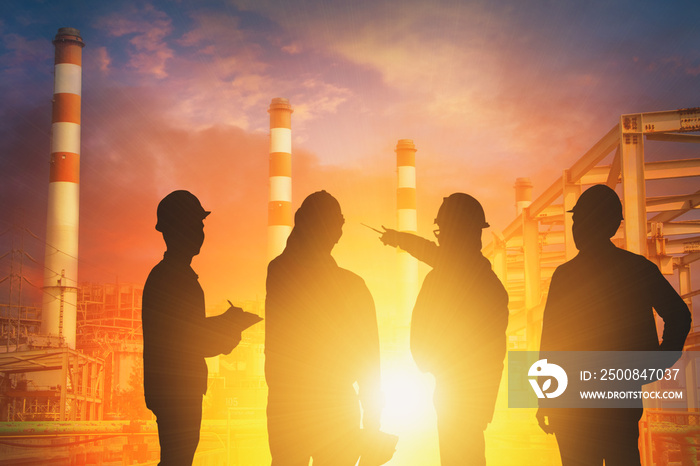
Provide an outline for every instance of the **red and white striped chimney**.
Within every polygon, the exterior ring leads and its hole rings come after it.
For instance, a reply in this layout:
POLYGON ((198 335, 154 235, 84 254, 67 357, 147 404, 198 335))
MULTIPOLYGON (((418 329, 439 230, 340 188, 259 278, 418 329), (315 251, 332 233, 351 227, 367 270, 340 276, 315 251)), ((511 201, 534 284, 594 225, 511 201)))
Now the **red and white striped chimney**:
MULTIPOLYGON (((417 233, 416 187, 416 171, 415 158, 416 148, 412 139, 400 139, 396 146, 398 186, 397 191, 397 222, 399 231, 417 233)), ((399 304, 400 326, 410 327, 411 312, 417 296, 418 286, 418 261, 406 252, 399 249, 398 257, 401 280, 400 300, 399 304)))
POLYGON ((292 201, 291 116, 293 110, 287 98, 273 98, 268 111, 270 115, 269 194, 268 217, 268 260, 275 259, 285 248, 287 239, 292 229, 293 223, 292 201))
POLYGON ((76 338, 79 206, 79 176, 81 129, 81 79, 82 69, 81 60, 84 44, 78 30, 73 28, 60 28, 53 42, 55 46, 55 66, 48 206, 45 260, 44 293, 41 334, 61 337, 68 347, 75 348, 76 338))

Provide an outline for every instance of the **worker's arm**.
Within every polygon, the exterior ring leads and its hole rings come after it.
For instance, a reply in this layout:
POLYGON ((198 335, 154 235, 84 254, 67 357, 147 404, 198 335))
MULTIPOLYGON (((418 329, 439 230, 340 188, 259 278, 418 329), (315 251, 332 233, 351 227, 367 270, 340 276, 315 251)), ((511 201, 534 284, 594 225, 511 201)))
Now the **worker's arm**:
POLYGON ((664 320, 664 327, 662 341, 660 349, 666 351, 682 351, 687 336, 690 330, 691 324, 691 315, 688 306, 661 273, 655 265, 650 264, 652 281, 650 285, 653 300, 652 304, 657 313, 664 320))
POLYGON ((206 318, 203 293, 195 279, 181 279, 181 275, 171 273, 167 270, 148 282, 148 293, 144 293, 143 305, 150 310, 154 340, 164 347, 173 347, 176 351, 206 357, 211 357, 230 352, 241 340, 241 331, 234 331, 225 314, 206 318))
POLYGON ((236 328, 232 325, 231 316, 226 314, 231 312, 242 311, 238 308, 231 306, 226 313, 216 316, 206 317, 202 326, 198 339, 202 342, 203 357, 212 357, 221 354, 228 354, 239 344, 242 338, 241 330, 236 328))
POLYGON ((380 239, 387 246, 398 247, 406 251, 417 259, 433 267, 436 265, 438 258, 439 246, 433 242, 414 234, 390 229, 383 227, 385 230, 380 239))

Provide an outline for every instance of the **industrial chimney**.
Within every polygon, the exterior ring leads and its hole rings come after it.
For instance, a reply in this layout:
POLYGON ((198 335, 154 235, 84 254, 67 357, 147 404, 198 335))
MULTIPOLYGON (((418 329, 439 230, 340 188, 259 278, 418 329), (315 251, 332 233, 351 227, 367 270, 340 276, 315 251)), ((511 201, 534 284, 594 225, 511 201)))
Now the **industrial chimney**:
POLYGON ((293 225, 293 216, 291 202, 292 198, 291 157, 291 115, 293 110, 287 98, 273 98, 268 111, 270 116, 269 193, 268 218, 268 260, 272 260, 280 254, 284 249, 293 225))
MULTIPOLYGON (((407 139, 400 139, 396 146, 398 186, 397 191, 397 223, 399 231, 416 233, 417 229, 416 194, 416 179, 415 156, 416 150, 413 140, 407 139)), ((399 325, 408 328, 410 324, 411 311, 416 299, 418 288, 418 261, 406 252, 400 249, 398 255, 399 271, 401 279, 401 285, 399 306, 399 325)))
POLYGON ((533 185, 530 178, 516 178, 515 184, 514 186, 515 190, 516 202, 516 215, 521 215, 523 210, 527 207, 532 203, 532 195, 533 185))
POLYGON ((59 29, 53 43, 55 47, 55 65, 49 187, 45 260, 44 293, 41 334, 54 336, 71 348, 75 348, 76 337, 78 250, 80 142, 81 138, 81 60, 84 44, 77 29, 65 27, 59 29))

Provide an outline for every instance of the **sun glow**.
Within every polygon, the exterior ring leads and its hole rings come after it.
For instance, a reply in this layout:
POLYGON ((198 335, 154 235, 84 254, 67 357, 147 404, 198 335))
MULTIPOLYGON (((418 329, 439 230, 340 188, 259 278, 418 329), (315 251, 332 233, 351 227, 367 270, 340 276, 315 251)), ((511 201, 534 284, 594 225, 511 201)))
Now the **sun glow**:
MULTIPOLYGON (((435 410, 433 403, 433 394, 435 381, 432 375, 419 372, 409 355, 405 357, 386 357, 383 361, 382 383, 386 401, 382 417, 382 430, 399 436, 397 451, 389 464, 416 466, 439 464, 440 459, 435 410)), ((507 409, 507 377, 503 376, 493 419, 485 432, 487 464, 502 466, 517 464, 525 466, 547 464, 558 464, 558 452, 554 437, 545 435, 539 428, 535 420, 535 410, 521 409, 517 410, 507 409)))
POLYGON ((399 360, 395 359, 386 361, 383 365, 382 384, 385 397, 385 405, 382 416, 382 430, 399 436, 399 442, 392 464, 437 464, 439 460, 435 414, 432 401, 432 397, 434 386, 434 380, 431 375, 422 373, 418 370, 410 359, 399 360))
POLYGON ((434 420, 432 401, 432 396, 434 385, 433 377, 427 374, 422 374, 411 364, 402 364, 389 368, 385 372, 383 379, 383 389, 385 394, 386 402, 383 414, 383 420, 386 425, 392 425, 421 429, 434 420))

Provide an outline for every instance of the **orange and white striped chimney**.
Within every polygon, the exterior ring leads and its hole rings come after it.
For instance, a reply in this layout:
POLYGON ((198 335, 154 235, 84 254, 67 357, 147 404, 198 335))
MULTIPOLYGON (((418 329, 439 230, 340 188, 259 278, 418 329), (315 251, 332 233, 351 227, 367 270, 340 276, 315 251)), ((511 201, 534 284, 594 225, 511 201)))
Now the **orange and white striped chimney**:
MULTIPOLYGON (((399 231, 417 233, 416 187, 416 173, 415 158, 416 148, 412 139, 400 139, 396 147, 398 183, 397 192, 397 223, 399 231)), ((410 326, 410 320, 418 289, 418 261, 406 252, 399 248, 398 259, 401 281, 399 317, 401 326, 410 326)))
POLYGON ((521 215, 523 211, 526 207, 530 206, 532 202, 532 195, 533 185, 530 178, 516 178, 515 185, 514 185, 516 201, 516 215, 521 215))
POLYGON ((79 178, 81 127, 81 61, 84 44, 78 29, 60 28, 53 42, 55 49, 55 65, 49 187, 45 260, 44 293, 41 334, 60 337, 68 347, 75 348, 76 339, 79 199, 79 178))
POLYGON ((271 260, 278 256, 284 249, 293 225, 292 199, 291 156, 291 115, 293 110, 287 98, 273 98, 268 111, 270 115, 269 199, 268 212, 268 259, 271 260))

